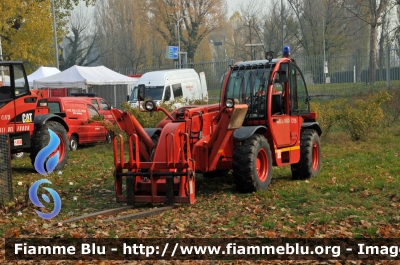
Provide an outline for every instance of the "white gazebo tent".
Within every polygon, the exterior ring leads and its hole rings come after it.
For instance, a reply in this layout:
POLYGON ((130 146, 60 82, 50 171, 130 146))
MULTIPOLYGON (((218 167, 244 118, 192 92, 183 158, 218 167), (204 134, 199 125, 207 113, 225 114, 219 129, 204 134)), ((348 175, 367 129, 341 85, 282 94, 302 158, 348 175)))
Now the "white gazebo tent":
MULTIPOLYGON (((133 78, 120 74, 109 69, 104 66, 87 67, 75 65, 57 74, 47 77, 39 79, 34 80, 33 86, 35 89, 52 88, 80 88, 88 91, 88 87, 99 85, 114 85, 114 98, 113 96, 114 106, 118 105, 116 101, 117 97, 116 85, 123 85, 136 84, 138 78, 133 78)), ((123 99, 126 99, 126 92, 124 91, 123 99)))
POLYGON ((39 79, 46 77, 51 76, 55 74, 60 73, 60 69, 59 71, 56 67, 46 67, 40 66, 36 71, 31 74, 27 76, 28 82, 30 87, 33 87, 33 84, 34 80, 39 79))

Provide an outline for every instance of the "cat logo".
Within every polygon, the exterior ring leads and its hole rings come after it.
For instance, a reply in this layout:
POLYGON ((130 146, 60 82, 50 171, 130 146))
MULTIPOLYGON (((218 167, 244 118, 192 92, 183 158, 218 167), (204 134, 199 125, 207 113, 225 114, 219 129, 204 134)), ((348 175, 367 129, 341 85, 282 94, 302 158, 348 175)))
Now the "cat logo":
POLYGON ((24 123, 28 123, 32 122, 32 113, 23 113, 22 116, 22 122, 24 123))

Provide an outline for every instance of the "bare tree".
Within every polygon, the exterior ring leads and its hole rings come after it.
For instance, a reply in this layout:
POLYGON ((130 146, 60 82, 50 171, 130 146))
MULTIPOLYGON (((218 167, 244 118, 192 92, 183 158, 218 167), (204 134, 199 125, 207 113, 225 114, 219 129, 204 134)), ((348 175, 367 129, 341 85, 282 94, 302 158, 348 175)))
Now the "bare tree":
POLYGON ((151 32, 148 27, 148 19, 146 11, 147 5, 145 0, 98 0, 96 7, 96 24, 100 38, 100 46, 102 57, 102 63, 107 65, 112 68, 129 68, 136 72, 138 68, 144 66, 150 58, 149 40, 151 37, 151 32))
POLYGON ((70 19, 68 24, 70 32, 73 35, 66 36, 64 42, 60 46, 61 53, 60 58, 60 70, 64 70, 74 65, 87 66, 98 63, 100 55, 96 47, 96 43, 98 39, 98 34, 92 30, 92 17, 87 15, 87 10, 79 7, 71 13, 70 19))
MULTIPOLYGON (((383 18, 387 9, 390 4, 390 0, 366 0, 362 1, 356 0, 341 0, 340 2, 342 6, 355 16, 357 18, 362 21, 369 26, 369 62, 367 82, 370 84, 374 84, 376 80, 377 52, 377 44, 378 30, 380 26, 381 28, 383 18)), ((392 4, 398 5, 397 1, 392 4)))
POLYGON ((181 46, 181 51, 186 51, 189 60, 193 60, 195 55, 196 50, 204 38, 207 38, 210 33, 221 28, 222 27, 227 9, 225 0, 210 0, 206 1, 188 0, 156 0, 150 1, 151 23, 154 30, 160 34, 167 44, 171 45, 178 44, 177 24, 178 20, 180 25, 179 31, 181 46))
POLYGON ((268 51, 274 51, 277 56, 281 55, 283 50, 283 46, 290 46, 293 51, 298 50, 295 39, 291 33, 284 28, 292 28, 295 22, 294 17, 289 8, 285 4, 286 1, 273 0, 266 10, 265 14, 263 16, 263 36, 265 47, 268 51), (284 6, 281 6, 281 1, 284 6))

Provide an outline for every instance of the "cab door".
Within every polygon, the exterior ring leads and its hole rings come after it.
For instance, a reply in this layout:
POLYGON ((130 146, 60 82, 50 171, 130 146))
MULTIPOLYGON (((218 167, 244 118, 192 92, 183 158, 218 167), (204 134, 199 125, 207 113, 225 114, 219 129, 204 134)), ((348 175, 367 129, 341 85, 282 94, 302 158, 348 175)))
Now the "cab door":
MULTIPOLYGON (((89 131, 90 142, 103 141, 106 139, 107 131, 103 125, 98 121, 94 121, 87 124, 87 128, 89 131)), ((100 115, 98 111, 91 105, 87 104, 88 113, 90 118, 93 118, 100 115)))
POLYGON ((114 121, 114 119, 111 113, 111 108, 110 104, 109 104, 103 99, 99 99, 100 103, 101 112, 100 110, 99 112, 100 114, 104 114, 104 118, 109 121, 112 122, 114 121))
POLYGON ((301 127, 303 121, 301 115, 310 113, 309 100, 308 94, 305 81, 303 76, 299 68, 295 64, 291 63, 289 69, 290 101, 288 106, 290 107, 291 128, 290 137, 290 145, 294 145, 300 141, 300 137, 301 127))
POLYGON ((302 120, 301 115, 309 112, 309 100, 304 79, 298 67, 292 63, 282 63, 280 69, 286 72, 286 77, 280 76, 276 74, 273 83, 274 88, 272 90, 272 102, 271 106, 272 120, 271 129, 273 133, 275 143, 278 148, 293 146, 300 140, 300 131, 302 120))
POLYGON ((283 80, 277 73, 273 79, 272 97, 271 108, 272 120, 271 129, 273 133, 273 137, 276 145, 279 148, 289 146, 291 142, 290 140, 291 134, 291 121, 290 112, 287 107, 287 95, 289 94, 290 86, 290 82, 287 80, 283 80))

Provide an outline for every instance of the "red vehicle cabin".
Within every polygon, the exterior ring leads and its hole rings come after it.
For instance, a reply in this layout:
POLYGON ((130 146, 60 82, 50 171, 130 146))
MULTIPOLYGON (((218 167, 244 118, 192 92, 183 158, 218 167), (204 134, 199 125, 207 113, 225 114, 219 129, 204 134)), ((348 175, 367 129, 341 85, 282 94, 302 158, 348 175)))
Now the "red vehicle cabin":
POLYGON ((56 113, 62 116, 70 128, 68 132, 68 137, 70 144, 70 150, 76 150, 80 144, 91 144, 99 142, 111 142, 111 135, 105 127, 98 121, 87 122, 89 119, 99 115, 100 114, 93 105, 84 98, 66 97, 50 97, 48 100, 48 104, 49 112, 54 114, 56 113))
POLYGON ((104 99, 100 97, 97 97, 97 93, 72 93, 71 96, 78 97, 82 99, 84 99, 91 103, 96 109, 99 113, 100 115, 104 115, 104 119, 114 123, 114 119, 111 113, 112 106, 104 99))

